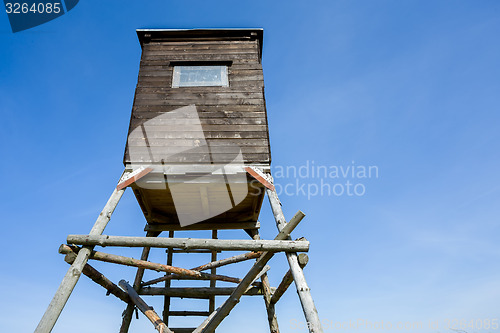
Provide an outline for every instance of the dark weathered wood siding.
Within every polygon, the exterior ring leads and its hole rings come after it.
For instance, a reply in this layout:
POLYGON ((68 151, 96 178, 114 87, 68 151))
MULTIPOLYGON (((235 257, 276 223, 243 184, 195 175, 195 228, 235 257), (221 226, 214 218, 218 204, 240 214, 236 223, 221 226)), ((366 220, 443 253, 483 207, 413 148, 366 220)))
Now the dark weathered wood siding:
MULTIPOLYGON (((192 104, 196 105, 205 137, 218 161, 230 162, 234 155, 225 151, 229 142, 241 147, 245 163, 256 163, 269 164, 271 160, 264 93, 263 73, 260 58, 261 47, 259 39, 246 36, 221 37, 218 41, 216 36, 189 38, 155 38, 154 33, 152 38, 141 45, 143 49, 129 130, 129 134, 140 125, 161 114, 192 104), (228 68, 229 87, 186 87, 172 88, 173 65, 181 62, 195 62, 200 65, 221 62, 231 63, 228 68)), ((193 146, 192 141, 187 139, 192 128, 173 122, 163 123, 148 134, 149 145, 153 153, 168 155, 170 147, 193 146)), ((211 158, 195 153, 184 155, 182 160, 170 160, 165 163, 209 163, 211 158)), ((127 143, 124 159, 124 164, 133 163, 128 152, 129 147, 138 147, 145 144, 140 139, 131 139, 127 143)))

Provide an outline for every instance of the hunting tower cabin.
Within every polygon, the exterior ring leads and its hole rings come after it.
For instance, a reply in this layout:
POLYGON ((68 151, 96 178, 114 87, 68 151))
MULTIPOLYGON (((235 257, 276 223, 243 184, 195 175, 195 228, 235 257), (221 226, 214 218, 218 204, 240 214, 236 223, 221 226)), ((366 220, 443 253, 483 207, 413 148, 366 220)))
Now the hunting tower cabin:
POLYGON ((171 224, 173 228, 193 224, 191 228, 195 229, 230 223, 240 223, 242 228, 249 223, 256 223, 266 188, 246 172, 250 166, 269 173, 271 160, 264 91, 263 73, 261 64, 263 29, 203 29, 181 30, 159 29, 142 29, 137 31, 142 50, 140 66, 124 158, 125 167, 140 175, 131 186, 149 224, 171 224))
MULTIPOLYGON (((34 333, 50 333, 81 275, 85 275, 125 303, 120 332, 128 333, 134 312, 139 309, 160 333, 214 333, 243 296, 263 296, 270 333, 280 332, 275 305, 294 281, 309 333, 323 333, 319 317, 303 272, 308 257, 309 242, 304 239, 292 240, 291 234, 305 216, 300 210, 287 221, 270 172, 271 161, 261 61, 263 33, 262 29, 204 29, 184 30, 144 29, 137 32, 142 49, 141 61, 124 158, 125 170, 88 235, 69 235, 59 251, 71 265, 34 333), (146 218, 146 237, 102 235, 127 187, 131 187, 146 218), (131 286, 124 277, 117 285, 88 263, 89 259, 138 268, 131 286), (261 239, 258 217, 265 194, 268 198, 278 233, 272 240, 261 239), (280 252, 284 252, 290 269, 285 273, 279 285, 273 289, 267 275, 269 261, 280 252), (202 256, 210 253, 210 262, 194 268, 174 266, 174 253, 202 256), (98 247, 142 247, 141 260, 94 250, 98 247), (225 269, 244 261, 253 261, 243 278, 219 274, 219 268, 225 269), (175 317, 205 317, 198 326, 173 328, 177 321, 175 317), (252 239, 223 239, 222 229, 242 229, 252 239), (179 238, 178 230, 195 230, 191 234, 208 234, 197 230, 211 230, 211 238, 179 238), (162 318, 146 301, 150 296, 163 298, 162 318), (166 250, 166 265, 149 260, 151 250, 166 250), (195 300, 208 301, 208 311, 192 311, 195 300), (240 254, 218 258, 223 251, 244 251, 240 254), (146 280, 145 270, 150 270, 154 279, 146 280), (221 305, 217 305, 219 296, 228 296, 221 305), (171 299, 189 299, 188 304, 184 304, 171 299), (202 287, 200 282, 209 283, 209 287, 202 287)), ((178 260, 188 265, 192 261, 178 260)), ((197 323, 186 318, 185 323, 197 323)))

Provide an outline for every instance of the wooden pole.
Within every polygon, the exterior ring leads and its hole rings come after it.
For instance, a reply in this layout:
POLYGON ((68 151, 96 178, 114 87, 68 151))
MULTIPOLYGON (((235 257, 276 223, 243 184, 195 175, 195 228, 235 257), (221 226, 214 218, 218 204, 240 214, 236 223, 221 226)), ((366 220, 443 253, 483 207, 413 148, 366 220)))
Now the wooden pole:
MULTIPOLYGON (((84 247, 80 252, 67 272, 49 305, 34 332, 37 333, 47 333, 51 332, 72 292, 82 273, 84 267, 87 262, 92 249, 92 247, 84 247)), ((125 190, 126 189, 119 190, 115 189, 100 214, 90 232, 90 235, 101 235, 108 223, 115 209, 125 190)))
MULTIPOLYGON (((274 304, 270 303, 271 296, 272 294, 269 280, 267 274, 262 274, 261 278, 263 293, 263 298, 265 303, 267 314, 270 331, 272 333, 279 333, 279 325, 278 323, 274 304)), ((258 230, 250 230, 250 234, 254 240, 260 239, 260 236, 258 230)))
POLYGON ((262 254, 261 250, 258 252, 248 252, 243 254, 237 255, 227 258, 215 261, 193 268, 193 270, 201 271, 213 268, 216 268, 231 264, 240 262, 252 259, 256 259, 260 257, 262 254))
MULTIPOLYGON (((252 259, 258 259, 263 252, 258 252, 250 252, 211 262, 191 269, 191 270, 200 271, 215 268, 252 259)), ((141 286, 143 287, 155 284, 161 282, 179 278, 179 275, 167 275, 162 277, 145 282, 141 286)))
POLYGON ((233 229, 237 230, 242 229, 260 229, 260 222, 239 222, 209 223, 202 222, 182 227, 178 224, 171 224, 167 223, 157 224, 149 224, 149 223, 145 226, 144 231, 172 231, 201 230, 214 230, 233 229))
MULTIPOLYGON (((168 289, 161 287, 147 287, 139 290, 138 293, 140 295, 157 296, 166 295, 172 297, 188 298, 201 299, 208 299, 212 296, 219 296, 230 295, 234 292, 237 287, 218 287, 214 288, 206 287, 191 287, 187 288, 183 287, 172 287, 168 289)), ((262 288, 258 287, 250 287, 243 291, 242 295, 249 296, 263 295, 262 288)))
POLYGON ((148 306, 145 302, 137 293, 133 287, 128 284, 125 280, 122 280, 118 283, 129 296, 132 301, 137 307, 153 324, 158 332, 163 333, 173 333, 163 322, 153 309, 153 308, 148 306))
MULTIPOLYGON (((82 273, 91 279, 91 280, 105 288, 109 294, 111 294, 120 299, 126 303, 130 303, 130 299, 126 293, 102 274, 89 264, 86 264, 83 269, 82 273)), ((76 254, 70 253, 65 256, 65 260, 68 264, 72 264, 76 258, 76 254)))
POLYGON ((195 329, 191 332, 189 333, 201 333, 206 326, 218 312, 220 309, 220 307, 219 307, 208 316, 202 323, 202 324, 195 329))
MULTIPOLYGON (((211 313, 216 310, 215 309, 215 296, 211 296, 209 299, 209 312, 211 313)), ((217 261, 217 252, 216 250, 212 250, 211 255, 211 262, 213 262, 217 261)), ((216 279, 211 279, 210 282, 210 288, 215 288, 216 286, 216 279)), ((216 230, 212 230, 212 239, 217 239, 218 234, 216 230)), ((216 268, 212 267, 210 272, 214 277, 216 274, 216 268)))
POLYGON ((170 311, 169 314, 171 316, 201 316, 206 317, 210 315, 210 312, 204 311, 170 311))
MULTIPOLYGON (((122 322, 119 333, 127 333, 133 316, 134 308, 134 304, 129 304, 123 313, 122 318, 122 322)), ((144 268, 138 268, 134 281, 134 290, 139 290, 142 280, 144 273, 144 268)), ((149 258, 150 249, 149 247, 144 247, 141 256, 141 260, 145 261, 149 258)), ((146 233, 146 237, 154 237, 158 236, 161 232, 155 232, 151 231, 146 233)))
POLYGON ((125 236, 113 236, 101 235, 97 236, 89 235, 68 235, 67 240, 68 244, 87 245, 135 247, 179 248, 188 249, 203 249, 233 251, 266 251, 279 252, 283 251, 288 252, 307 252, 309 249, 309 242, 286 240, 232 240, 210 239, 174 238, 129 237, 125 236))
MULTIPOLYGON (((293 277, 291 271, 292 270, 288 270, 278 287, 277 287, 275 292, 273 293, 271 298, 270 301, 271 304, 276 304, 282 296, 286 291, 293 281, 293 277)), ((306 253, 302 253, 298 255, 298 261, 301 268, 303 269, 306 265, 308 261, 308 257, 306 253)))
MULTIPOLYGON (((216 313, 201 331, 204 333, 212 333, 236 305, 241 297, 254 280, 264 268, 269 260, 270 260, 275 253, 266 251, 261 256, 252 267, 239 285, 235 289, 229 298, 225 302, 216 312, 216 313)), ((288 238, 293 229, 297 226, 304 216, 304 214, 300 211, 296 214, 296 218, 292 219, 289 224, 281 229, 274 241, 288 238)), ((258 240, 254 240, 253 242, 258 242, 258 240)))
MULTIPOLYGON (((89 257, 89 259, 118 264, 146 269, 171 273, 182 276, 187 276, 200 279, 209 280, 213 279, 227 282, 240 283, 242 279, 221 275, 214 275, 197 271, 161 264, 151 262, 122 256, 95 251, 92 251, 89 257)), ((63 254, 73 253, 73 249, 69 246, 64 244, 60 246, 59 252, 63 254)))
POLYGON ((267 262, 271 259, 274 254, 273 252, 264 252, 262 255, 252 267, 239 285, 235 289, 224 303, 216 312, 217 312, 206 325, 201 332, 206 333, 211 332, 209 333, 215 332, 215 330, 219 325, 222 321, 230 312, 236 305, 241 297, 252 282, 255 278, 265 266, 267 262))
MULTIPOLYGON (((163 316, 163 320, 167 326, 169 325, 170 307, 171 302, 171 298, 169 296, 165 295, 164 300, 164 306, 162 314, 163 316)), ((173 249, 166 249, 167 253, 167 265, 172 266, 173 264, 173 249)), ((171 287, 171 280, 169 279, 165 279, 165 289, 167 289, 171 287)), ((169 231, 169 238, 173 238, 174 236, 174 231, 172 230, 173 231, 169 231)), ((167 272, 165 276, 171 276, 172 274, 167 272)), ((144 285, 143 283, 141 287, 144 285)))
MULTIPOLYGON (((288 252, 286 255, 297 290, 298 294, 308 326, 309 332, 312 333, 322 333, 323 331, 319 317, 302 269, 299 264, 296 253, 288 252)), ((293 221, 291 220, 287 225, 276 190, 271 190, 267 188, 266 190, 268 197, 278 230, 283 230, 293 221)))

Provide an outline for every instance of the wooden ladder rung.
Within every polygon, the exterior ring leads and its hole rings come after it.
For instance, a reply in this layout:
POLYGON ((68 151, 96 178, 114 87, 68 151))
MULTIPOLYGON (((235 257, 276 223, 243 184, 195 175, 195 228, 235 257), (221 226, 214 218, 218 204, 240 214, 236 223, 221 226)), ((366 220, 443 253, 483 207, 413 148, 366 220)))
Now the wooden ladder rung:
POLYGON ((210 315, 210 312, 206 311, 169 311, 169 316, 202 316, 206 317, 210 315))
MULTIPOLYGON (((174 253, 212 253, 212 250, 200 249, 172 249, 171 252, 174 253)), ((218 251, 216 252, 220 253, 223 251, 218 251)))
POLYGON ((171 328, 169 329, 175 333, 191 333, 197 328, 171 328))

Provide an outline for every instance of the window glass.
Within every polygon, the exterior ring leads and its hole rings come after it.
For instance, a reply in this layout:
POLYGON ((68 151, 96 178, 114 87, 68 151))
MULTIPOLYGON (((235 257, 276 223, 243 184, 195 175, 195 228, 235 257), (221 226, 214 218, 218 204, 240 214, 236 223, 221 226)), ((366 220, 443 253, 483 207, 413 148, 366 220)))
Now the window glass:
POLYGON ((208 86, 220 86, 225 87, 229 86, 228 81, 227 66, 174 66, 172 87, 185 87, 208 86))

